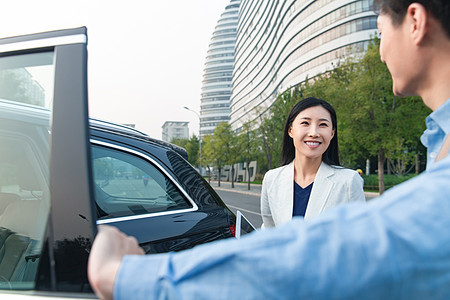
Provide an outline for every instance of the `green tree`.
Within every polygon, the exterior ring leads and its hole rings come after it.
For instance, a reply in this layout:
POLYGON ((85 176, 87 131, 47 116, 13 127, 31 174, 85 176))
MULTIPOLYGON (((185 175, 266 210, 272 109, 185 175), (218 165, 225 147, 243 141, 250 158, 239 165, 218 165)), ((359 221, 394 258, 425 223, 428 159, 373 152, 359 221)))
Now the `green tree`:
POLYGON ((199 147, 200 147, 198 138, 196 135, 192 135, 190 139, 185 139, 175 138, 171 140, 171 144, 172 143, 179 146, 185 148, 188 154, 188 161, 193 165, 197 166, 201 165, 199 160, 200 154, 199 147))
POLYGON ((329 88, 323 93, 328 101, 334 105, 340 120, 339 125, 342 144, 345 152, 349 152, 378 157, 379 192, 383 193, 385 189, 384 184, 384 166, 386 158, 397 158, 411 151, 415 151, 413 145, 417 145, 417 141, 424 128, 423 119, 429 112, 425 107, 420 99, 416 97, 398 98, 393 95, 391 76, 385 64, 381 62, 379 54, 379 39, 373 39, 363 57, 357 61, 350 59, 338 66, 330 73, 323 76, 316 81, 322 85, 327 82, 329 88))
POLYGON ((242 130, 238 137, 237 141, 239 145, 239 149, 241 149, 240 154, 240 160, 244 162, 246 166, 247 178, 247 187, 250 191, 250 167, 249 169, 250 162, 256 159, 258 155, 260 147, 259 148, 257 136, 258 134, 256 130, 251 130, 251 124, 248 122, 243 125, 242 130))
POLYGON ((273 114, 269 111, 268 113, 259 115, 260 124, 258 128, 258 138, 266 159, 267 161, 269 171, 272 167, 273 158, 275 149, 280 139, 275 129, 276 125, 276 121, 272 118, 273 114))
POLYGON ((195 135, 192 135, 188 142, 186 146, 186 149, 190 158, 189 161, 192 165, 200 166, 200 142, 199 138, 195 135))
MULTIPOLYGON (((187 139, 178 138, 174 138, 169 142, 171 143, 179 146, 185 149, 186 149, 186 145, 187 145, 189 140, 187 139)), ((188 155, 189 157, 189 154, 188 155)))
POLYGON ((268 112, 261 112, 259 115, 259 121, 260 123, 257 130, 258 132, 259 142, 262 147, 264 154, 266 158, 269 170, 273 168, 274 162, 277 167, 280 162, 282 142, 284 126, 290 106, 292 102, 292 92, 290 89, 278 96, 268 112))
POLYGON ((202 142, 202 154, 201 152, 202 158, 202 164, 207 167, 208 173, 209 174, 208 178, 208 182, 210 183, 212 174, 211 172, 211 168, 215 160, 214 155, 213 136, 211 135, 207 135, 203 137, 202 142))
POLYGON ((227 164, 231 164, 232 170, 232 186, 234 189, 234 165, 237 160, 239 151, 237 150, 238 146, 236 138, 236 135, 228 123, 222 122, 214 129, 213 134, 213 144, 215 163, 219 173, 218 184, 220 187, 221 174, 221 170, 223 166, 227 164))

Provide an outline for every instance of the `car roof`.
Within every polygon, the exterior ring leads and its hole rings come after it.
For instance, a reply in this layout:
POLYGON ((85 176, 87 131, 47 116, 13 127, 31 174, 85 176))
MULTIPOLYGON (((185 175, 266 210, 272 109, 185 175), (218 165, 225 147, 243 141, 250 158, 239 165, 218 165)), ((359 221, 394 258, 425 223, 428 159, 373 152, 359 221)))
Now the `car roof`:
MULTIPOLYGON (((89 118, 89 122, 90 128, 102 131, 129 137, 146 141, 157 146, 163 147, 174 151, 181 155, 183 158, 188 159, 187 151, 182 147, 160 140, 151 137, 147 134, 129 126, 115 123, 94 118, 89 118)), ((2 106, 2 110, 5 109, 16 114, 26 116, 27 119, 35 118, 36 119, 50 118, 50 110, 43 107, 1 99, 0 100, 0 105, 2 106)))
POLYGON ((131 137, 135 139, 143 140, 152 144, 173 150, 179 154, 187 160, 188 156, 187 151, 183 148, 174 144, 170 143, 150 137, 149 135, 133 128, 128 126, 107 121, 97 119, 93 118, 89 118, 89 122, 91 129, 95 129, 106 132, 111 132, 115 134, 123 135, 131 137))

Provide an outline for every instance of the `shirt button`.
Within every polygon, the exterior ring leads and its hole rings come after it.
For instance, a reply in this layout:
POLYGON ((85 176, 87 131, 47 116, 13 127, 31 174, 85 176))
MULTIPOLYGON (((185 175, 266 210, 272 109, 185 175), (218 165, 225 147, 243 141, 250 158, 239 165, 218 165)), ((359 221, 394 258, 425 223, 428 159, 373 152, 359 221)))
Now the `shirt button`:
POLYGON ((436 152, 431 152, 430 154, 430 158, 434 159, 436 156, 436 152))

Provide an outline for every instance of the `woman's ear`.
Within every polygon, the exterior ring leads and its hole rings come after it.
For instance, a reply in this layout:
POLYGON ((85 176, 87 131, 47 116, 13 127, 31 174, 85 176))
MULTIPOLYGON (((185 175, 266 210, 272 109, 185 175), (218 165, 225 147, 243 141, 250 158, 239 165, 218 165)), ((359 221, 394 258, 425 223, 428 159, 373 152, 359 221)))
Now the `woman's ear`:
POLYGON ((292 133, 292 125, 291 125, 288 130, 288 135, 292 138, 293 138, 292 133))

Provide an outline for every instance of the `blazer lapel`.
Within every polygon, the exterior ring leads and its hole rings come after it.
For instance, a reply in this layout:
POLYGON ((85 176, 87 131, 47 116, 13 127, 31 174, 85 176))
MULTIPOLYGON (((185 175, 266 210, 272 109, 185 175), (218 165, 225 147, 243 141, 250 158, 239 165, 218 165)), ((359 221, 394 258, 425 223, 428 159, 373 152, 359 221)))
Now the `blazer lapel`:
POLYGON ((273 211, 277 212, 277 216, 274 216, 274 220, 277 225, 287 222, 292 219, 294 191, 293 187, 294 181, 294 166, 293 162, 288 165, 286 165, 280 173, 277 188, 273 189, 274 194, 272 199, 277 199, 277 204, 278 208, 273 211))
POLYGON ((305 214, 305 220, 316 216, 322 212, 325 205, 329 197, 331 191, 333 187, 334 183, 329 177, 333 176, 334 172, 333 168, 322 162, 316 175, 310 197, 305 214))

